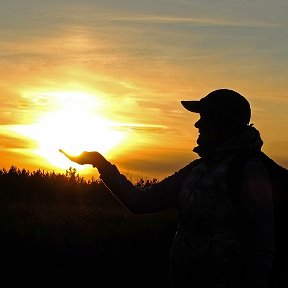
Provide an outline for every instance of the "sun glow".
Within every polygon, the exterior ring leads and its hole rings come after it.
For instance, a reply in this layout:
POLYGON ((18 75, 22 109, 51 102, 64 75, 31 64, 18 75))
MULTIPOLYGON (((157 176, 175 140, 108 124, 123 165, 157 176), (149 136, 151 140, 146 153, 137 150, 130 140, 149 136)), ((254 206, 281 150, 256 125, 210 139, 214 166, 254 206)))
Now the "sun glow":
POLYGON ((70 165, 71 167, 71 162, 58 152, 59 147, 65 150, 69 153, 77 155, 84 151, 97 151, 106 155, 122 141, 125 139, 126 135, 125 131, 121 131, 117 123, 108 120, 98 114, 100 104, 97 98, 85 93, 65 92, 46 93, 51 101, 54 97, 54 103, 56 103, 55 110, 50 112, 46 112, 41 115, 36 123, 29 125, 13 127, 15 131, 37 142, 36 154, 45 159, 54 166, 65 169, 70 165))

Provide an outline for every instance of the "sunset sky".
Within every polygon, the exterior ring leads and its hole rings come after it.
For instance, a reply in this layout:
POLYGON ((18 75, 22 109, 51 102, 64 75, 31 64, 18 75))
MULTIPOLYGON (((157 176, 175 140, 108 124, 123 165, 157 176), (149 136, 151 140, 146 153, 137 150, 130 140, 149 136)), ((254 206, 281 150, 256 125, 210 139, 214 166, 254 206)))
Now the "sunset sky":
POLYGON ((0 167, 8 168, 12 165, 22 168, 64 171, 71 166, 79 169, 81 175, 97 175, 95 169, 84 169, 66 160, 58 151, 59 147, 76 154, 83 150, 98 150, 125 174, 160 179, 173 173, 197 157, 192 151, 198 134, 193 125, 199 117, 185 110, 181 105, 180 100, 199 99, 214 89, 231 88, 246 96, 252 107, 252 122, 261 133, 264 143, 263 150, 280 163, 288 167, 288 136, 287 132, 288 118, 288 0, 200 0, 83 0, 79 1, 71 0, 2 0, 0 6, 0 158, 0 167))

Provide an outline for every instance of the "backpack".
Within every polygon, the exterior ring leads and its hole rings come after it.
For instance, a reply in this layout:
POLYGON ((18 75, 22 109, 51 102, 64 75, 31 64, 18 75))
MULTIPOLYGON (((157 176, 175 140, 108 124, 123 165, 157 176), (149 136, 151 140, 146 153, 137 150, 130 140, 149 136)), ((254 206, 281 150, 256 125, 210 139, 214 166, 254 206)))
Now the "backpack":
MULTIPOLYGON (((287 231, 288 223, 288 170, 280 165, 278 164, 263 152, 262 151, 254 155, 241 155, 235 158, 232 164, 231 172, 234 183, 240 183, 244 170, 245 163, 252 157, 258 157, 264 165, 268 173, 271 182, 272 190, 274 213, 275 241, 275 256, 270 279, 269 288, 288 288, 288 235, 287 231)), ((238 185, 238 191, 240 186, 238 185)))

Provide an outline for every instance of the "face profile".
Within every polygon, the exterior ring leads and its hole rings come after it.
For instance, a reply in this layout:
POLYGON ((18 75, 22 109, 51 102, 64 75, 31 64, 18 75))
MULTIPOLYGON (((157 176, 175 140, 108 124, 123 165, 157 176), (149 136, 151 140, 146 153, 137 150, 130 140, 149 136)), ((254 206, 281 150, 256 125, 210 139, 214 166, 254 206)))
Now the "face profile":
POLYGON ((181 101, 184 108, 191 112, 199 114, 200 118, 194 125, 198 130, 199 134, 196 142, 199 145, 192 150, 202 156, 212 155, 215 149, 224 143, 228 139, 234 135, 236 135, 247 128, 251 117, 251 110, 250 105, 246 98, 234 90, 226 89, 219 89, 211 92, 206 96, 198 100, 181 101))
POLYGON ((194 124, 195 128, 197 128, 199 133, 197 141, 197 144, 203 146, 210 146, 215 144, 216 146, 217 142, 217 135, 219 135, 219 125, 217 125, 217 121, 212 117, 208 115, 201 113, 200 116, 199 120, 194 124))

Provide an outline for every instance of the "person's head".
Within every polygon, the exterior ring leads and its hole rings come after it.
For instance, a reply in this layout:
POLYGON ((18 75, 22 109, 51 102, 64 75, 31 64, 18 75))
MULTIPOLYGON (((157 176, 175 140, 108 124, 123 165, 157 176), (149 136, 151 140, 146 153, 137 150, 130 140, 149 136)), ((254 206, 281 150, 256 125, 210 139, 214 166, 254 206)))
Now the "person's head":
POLYGON ((196 143, 203 148, 209 149, 221 144, 230 137, 244 130, 249 124, 251 116, 251 112, 250 105, 246 98, 237 92, 229 89, 219 89, 209 93, 208 95, 197 101, 181 101, 182 105, 191 112, 198 113, 200 114, 200 119, 195 123, 195 127, 199 129, 199 135, 196 143))

